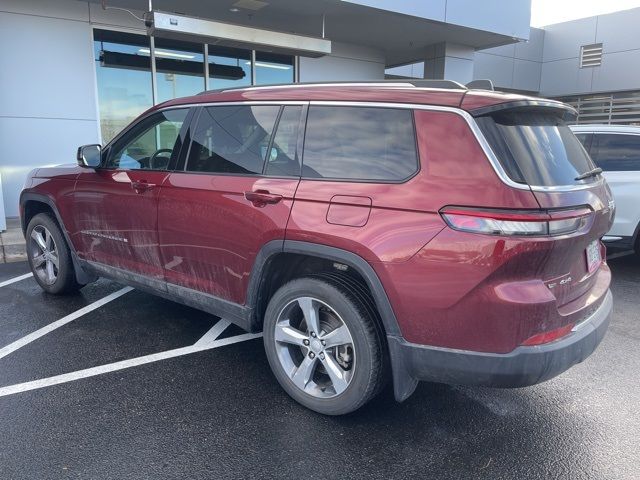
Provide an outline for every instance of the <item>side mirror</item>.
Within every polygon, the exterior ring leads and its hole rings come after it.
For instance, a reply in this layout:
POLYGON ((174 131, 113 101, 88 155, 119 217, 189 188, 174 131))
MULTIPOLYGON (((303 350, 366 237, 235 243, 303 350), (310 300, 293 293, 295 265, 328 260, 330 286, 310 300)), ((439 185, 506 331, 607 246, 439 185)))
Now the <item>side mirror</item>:
POLYGON ((97 144, 92 144, 79 147, 77 153, 77 161, 79 166, 87 168, 95 168, 100 166, 101 160, 101 145, 97 144))

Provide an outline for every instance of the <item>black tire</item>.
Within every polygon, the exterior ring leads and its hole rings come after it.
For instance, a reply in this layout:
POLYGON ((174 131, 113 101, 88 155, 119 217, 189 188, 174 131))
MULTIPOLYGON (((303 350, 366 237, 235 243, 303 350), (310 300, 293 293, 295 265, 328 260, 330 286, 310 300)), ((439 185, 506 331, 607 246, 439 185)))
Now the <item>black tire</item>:
POLYGON ((327 276, 311 276, 293 280, 282 286, 272 297, 265 312, 263 330, 263 337, 266 354, 273 373, 284 390, 295 400, 304 406, 319 413, 329 415, 341 415, 355 411, 374 397, 382 388, 387 381, 386 366, 388 364, 385 344, 382 332, 376 322, 373 308, 358 291, 350 287, 348 283, 338 281, 327 276), (311 297, 324 303, 337 313, 351 335, 355 361, 350 382, 344 391, 330 398, 320 398, 308 393, 296 386, 285 370, 278 356, 275 338, 276 326, 281 312, 296 299, 302 297, 311 297))
POLYGON ((84 286, 76 281, 76 278, 70 250, 60 229, 55 219, 50 215, 46 213, 41 213, 34 216, 28 224, 26 233, 27 253, 29 264, 34 277, 42 289, 48 293, 53 294, 65 294, 75 292, 84 286), (52 283, 48 283, 39 275, 35 265, 36 246, 32 237, 32 232, 36 229, 40 230, 44 228, 49 232, 55 244, 55 251, 57 252, 58 264, 55 279, 52 283))

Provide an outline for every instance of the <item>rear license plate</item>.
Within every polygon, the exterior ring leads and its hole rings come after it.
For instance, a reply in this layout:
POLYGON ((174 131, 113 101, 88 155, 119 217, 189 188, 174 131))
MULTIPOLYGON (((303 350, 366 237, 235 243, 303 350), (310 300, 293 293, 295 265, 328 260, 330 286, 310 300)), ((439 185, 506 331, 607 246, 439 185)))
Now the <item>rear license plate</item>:
POLYGON ((591 273, 596 270, 599 266, 602 260, 601 255, 600 244, 599 240, 594 240, 587 246, 586 251, 586 257, 588 272, 591 273))

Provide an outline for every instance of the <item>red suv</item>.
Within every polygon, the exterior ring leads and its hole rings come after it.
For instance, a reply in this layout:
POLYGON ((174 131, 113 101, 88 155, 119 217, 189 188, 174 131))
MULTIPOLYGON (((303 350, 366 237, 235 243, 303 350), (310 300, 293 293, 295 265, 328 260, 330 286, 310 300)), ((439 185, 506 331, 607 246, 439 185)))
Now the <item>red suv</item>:
POLYGON ((78 166, 39 169, 31 173, 19 201, 32 271, 43 289, 51 293, 70 292, 103 276, 221 316, 252 332, 263 331, 266 354, 275 377, 290 396, 307 407, 326 414, 343 414, 361 407, 392 377, 396 400, 406 400, 420 380, 457 384, 515 387, 531 385, 552 378, 590 355, 604 336, 611 312, 610 275, 600 240, 611 225, 614 212, 611 194, 605 181, 567 125, 576 112, 563 103, 484 90, 469 90, 454 83, 377 83, 271 86, 212 92, 162 103, 143 114, 106 146, 88 145, 78 149, 78 166))

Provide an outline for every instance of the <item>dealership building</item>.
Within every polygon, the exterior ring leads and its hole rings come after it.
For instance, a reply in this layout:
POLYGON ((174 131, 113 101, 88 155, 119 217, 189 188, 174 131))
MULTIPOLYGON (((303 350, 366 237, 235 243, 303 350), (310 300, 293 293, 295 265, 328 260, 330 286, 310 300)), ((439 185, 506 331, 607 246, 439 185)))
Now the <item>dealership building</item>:
POLYGON ((475 79, 491 79, 498 89, 563 99, 579 109, 579 122, 640 123, 640 8, 536 29, 530 27, 530 0, 212 0, 0 0, 0 231, 5 217, 18 216, 18 196, 26 175, 32 168, 74 162, 76 149, 79 144, 105 143, 141 112, 168 99, 195 94, 204 90, 282 83, 421 78, 455 80, 464 84, 475 79))

